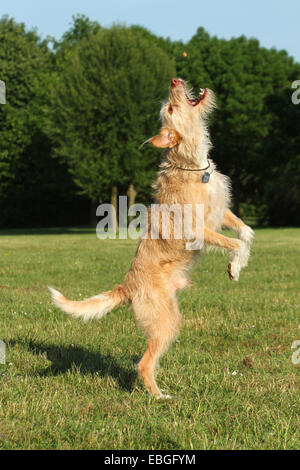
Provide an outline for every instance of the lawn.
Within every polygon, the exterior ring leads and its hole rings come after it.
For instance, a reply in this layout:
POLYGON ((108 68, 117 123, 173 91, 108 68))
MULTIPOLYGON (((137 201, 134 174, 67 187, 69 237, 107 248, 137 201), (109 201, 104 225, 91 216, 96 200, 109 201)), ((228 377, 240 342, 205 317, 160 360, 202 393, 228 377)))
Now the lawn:
POLYGON ((122 281, 136 249, 136 240, 97 240, 94 231, 87 229, 48 230, 0 232, 0 339, 6 343, 6 364, 0 365, 0 449, 299 449, 299 376, 300 366, 292 363, 292 343, 300 338, 300 229, 258 229, 249 266, 242 274, 238 283, 230 282, 226 273, 228 258, 215 252, 200 259, 190 272, 192 287, 179 294, 183 323, 180 336, 162 359, 157 380, 162 389, 172 395, 172 399, 159 401, 149 396, 136 376, 135 366, 145 349, 146 343, 144 336, 136 327, 129 306, 116 309, 100 321, 85 323, 66 316, 51 305, 46 285, 51 285, 72 298, 79 299, 99 293, 122 281))

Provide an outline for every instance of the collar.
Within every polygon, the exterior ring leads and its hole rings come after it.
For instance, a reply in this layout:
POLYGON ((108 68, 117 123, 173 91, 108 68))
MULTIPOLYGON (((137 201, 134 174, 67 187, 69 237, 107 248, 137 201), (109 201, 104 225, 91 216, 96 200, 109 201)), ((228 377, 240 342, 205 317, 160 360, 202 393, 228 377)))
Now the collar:
POLYGON ((208 169, 211 165, 209 161, 208 160, 208 165, 206 166, 207 167, 194 169, 181 167, 174 165, 173 166, 174 168, 186 171, 204 171, 208 169))

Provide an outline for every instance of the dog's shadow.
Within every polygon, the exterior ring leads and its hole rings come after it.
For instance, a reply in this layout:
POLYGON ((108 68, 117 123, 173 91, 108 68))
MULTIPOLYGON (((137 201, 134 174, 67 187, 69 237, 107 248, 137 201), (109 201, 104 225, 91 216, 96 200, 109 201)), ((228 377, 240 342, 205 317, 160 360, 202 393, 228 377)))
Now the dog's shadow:
POLYGON ((77 371, 82 374, 99 374, 102 376, 110 376, 117 380, 119 386, 126 391, 131 392, 137 379, 137 374, 134 365, 138 358, 135 356, 131 358, 132 364, 126 368, 122 365, 113 357, 109 355, 104 355, 99 352, 93 352, 78 346, 64 346, 40 342, 30 339, 17 339, 8 341, 8 346, 12 346, 18 345, 37 355, 46 355, 46 358, 52 363, 46 368, 32 373, 43 377, 50 376, 60 375, 70 371, 77 371))

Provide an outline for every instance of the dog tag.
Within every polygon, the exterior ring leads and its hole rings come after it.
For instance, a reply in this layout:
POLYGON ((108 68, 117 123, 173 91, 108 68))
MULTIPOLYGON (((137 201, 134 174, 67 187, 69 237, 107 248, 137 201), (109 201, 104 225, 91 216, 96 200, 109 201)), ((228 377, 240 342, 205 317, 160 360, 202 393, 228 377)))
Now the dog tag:
POLYGON ((210 178, 210 173, 206 172, 202 175, 202 183, 208 183, 210 178))

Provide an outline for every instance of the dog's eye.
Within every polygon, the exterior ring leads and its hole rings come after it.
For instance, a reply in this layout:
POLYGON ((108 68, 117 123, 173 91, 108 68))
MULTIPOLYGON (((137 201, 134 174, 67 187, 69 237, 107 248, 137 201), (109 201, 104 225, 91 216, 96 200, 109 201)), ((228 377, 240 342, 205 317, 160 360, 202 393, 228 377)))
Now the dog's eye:
POLYGON ((174 113, 173 112, 173 108, 171 104, 170 104, 168 108, 169 115, 170 114, 174 113))

